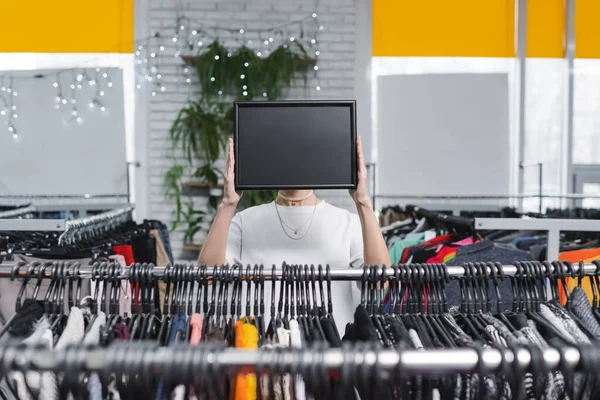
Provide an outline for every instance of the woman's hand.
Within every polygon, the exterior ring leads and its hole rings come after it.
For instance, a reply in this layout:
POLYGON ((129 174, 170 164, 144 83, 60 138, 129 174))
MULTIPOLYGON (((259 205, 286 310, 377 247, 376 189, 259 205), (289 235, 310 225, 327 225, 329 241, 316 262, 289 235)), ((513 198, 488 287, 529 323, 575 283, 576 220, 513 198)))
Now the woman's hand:
POLYGON ((244 192, 235 190, 235 173, 234 167, 235 163, 234 156, 234 147, 233 140, 231 137, 228 141, 228 155, 226 163, 225 173, 224 178, 224 189, 223 198, 221 204, 228 206, 237 206, 244 192))
POLYGON ((350 189, 349 193, 353 199, 357 206, 370 206, 371 200, 369 195, 367 170, 365 164, 364 157, 362 149, 361 137, 359 136, 356 143, 357 152, 358 176, 358 183, 356 189, 350 189))

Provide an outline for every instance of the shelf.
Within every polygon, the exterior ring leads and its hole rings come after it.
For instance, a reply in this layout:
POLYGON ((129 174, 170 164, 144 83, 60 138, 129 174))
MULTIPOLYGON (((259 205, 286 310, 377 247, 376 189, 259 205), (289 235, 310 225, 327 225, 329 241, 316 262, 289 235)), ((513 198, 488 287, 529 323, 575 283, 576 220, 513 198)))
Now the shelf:
MULTIPOLYGON (((298 64, 304 66, 312 66, 316 64, 318 59, 314 58, 303 58, 305 59, 300 59, 298 60, 298 64)), ((194 65, 195 61, 195 59, 199 56, 186 55, 182 55, 181 58, 184 62, 186 64, 190 65, 194 65)))
POLYGON ((200 252, 202 248, 202 245, 198 244, 189 244, 183 246, 183 251, 194 252, 200 252))
POLYGON ((197 181, 191 181, 187 182, 184 182, 182 185, 187 188, 204 188, 208 189, 217 188, 224 188, 224 185, 222 184, 213 185, 209 183, 205 182, 197 181))

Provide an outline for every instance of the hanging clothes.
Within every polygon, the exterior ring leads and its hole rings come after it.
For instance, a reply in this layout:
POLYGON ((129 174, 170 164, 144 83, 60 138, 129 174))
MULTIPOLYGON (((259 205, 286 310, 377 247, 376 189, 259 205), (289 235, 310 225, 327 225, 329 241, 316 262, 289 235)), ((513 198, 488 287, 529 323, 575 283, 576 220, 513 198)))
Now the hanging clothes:
MULTIPOLYGON (((231 397, 232 400, 256 400, 256 387, 257 383, 255 374, 251 373, 241 373, 236 375, 232 384, 231 397)), ((254 325, 250 323, 245 323, 245 318, 235 322, 235 347, 245 349, 258 349, 258 331, 254 325)))

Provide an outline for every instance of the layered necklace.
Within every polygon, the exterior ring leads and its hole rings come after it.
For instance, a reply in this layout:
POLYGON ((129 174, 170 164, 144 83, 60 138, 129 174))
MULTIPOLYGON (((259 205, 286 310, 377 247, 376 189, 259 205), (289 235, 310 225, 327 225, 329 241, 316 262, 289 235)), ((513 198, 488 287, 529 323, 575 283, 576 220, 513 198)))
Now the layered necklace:
MULTIPOLYGON (((299 240, 305 237, 309 232, 313 222, 318 202, 316 201, 310 218, 297 228, 290 227, 282 218, 279 211, 279 208, 276 201, 274 203, 278 218, 283 231, 290 239, 295 240, 299 240), (302 236, 298 236, 299 232, 309 223, 307 230, 302 236), (288 233, 288 230, 292 232, 292 234, 288 233)), ((300 198, 291 198, 278 193, 278 196, 294 205, 299 202, 306 200, 313 195, 313 191, 310 191, 309 194, 300 198)))
POLYGON ((309 198, 313 195, 314 191, 312 190, 306 195, 298 198, 294 198, 288 197, 284 195, 280 192, 278 192, 278 197, 286 201, 290 202, 292 206, 295 206, 297 202, 298 203, 308 199, 309 198))

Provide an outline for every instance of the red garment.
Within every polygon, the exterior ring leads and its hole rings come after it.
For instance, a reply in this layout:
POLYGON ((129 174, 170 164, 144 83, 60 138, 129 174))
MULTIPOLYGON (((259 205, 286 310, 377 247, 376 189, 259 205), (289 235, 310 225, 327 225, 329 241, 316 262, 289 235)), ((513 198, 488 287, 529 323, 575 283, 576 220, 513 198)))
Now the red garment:
MULTIPOLYGON (((435 247, 440 244, 445 243, 450 243, 456 240, 456 234, 448 234, 446 235, 438 236, 426 242, 417 245, 413 247, 422 247, 426 248, 435 247)), ((406 263, 408 259, 409 250, 412 248, 412 246, 404 249, 401 262, 406 263)))
POLYGON ((117 245, 112 247, 113 251, 117 254, 121 255, 125 257, 125 261, 128 267, 129 266, 135 263, 135 260, 133 254, 133 250, 131 245, 117 245))
MULTIPOLYGON (((116 245, 112 247, 112 248, 115 253, 124 256, 127 267, 128 267, 135 263, 132 246, 130 245, 116 245)), ((139 284, 135 283, 135 288, 133 284, 131 285, 133 294, 133 302, 137 310, 139 295, 139 284)))
POLYGON ((427 261, 428 264, 440 264, 444 263, 447 256, 452 256, 456 254, 458 247, 450 246, 443 246, 440 250, 436 255, 436 256, 429 258, 427 261))

